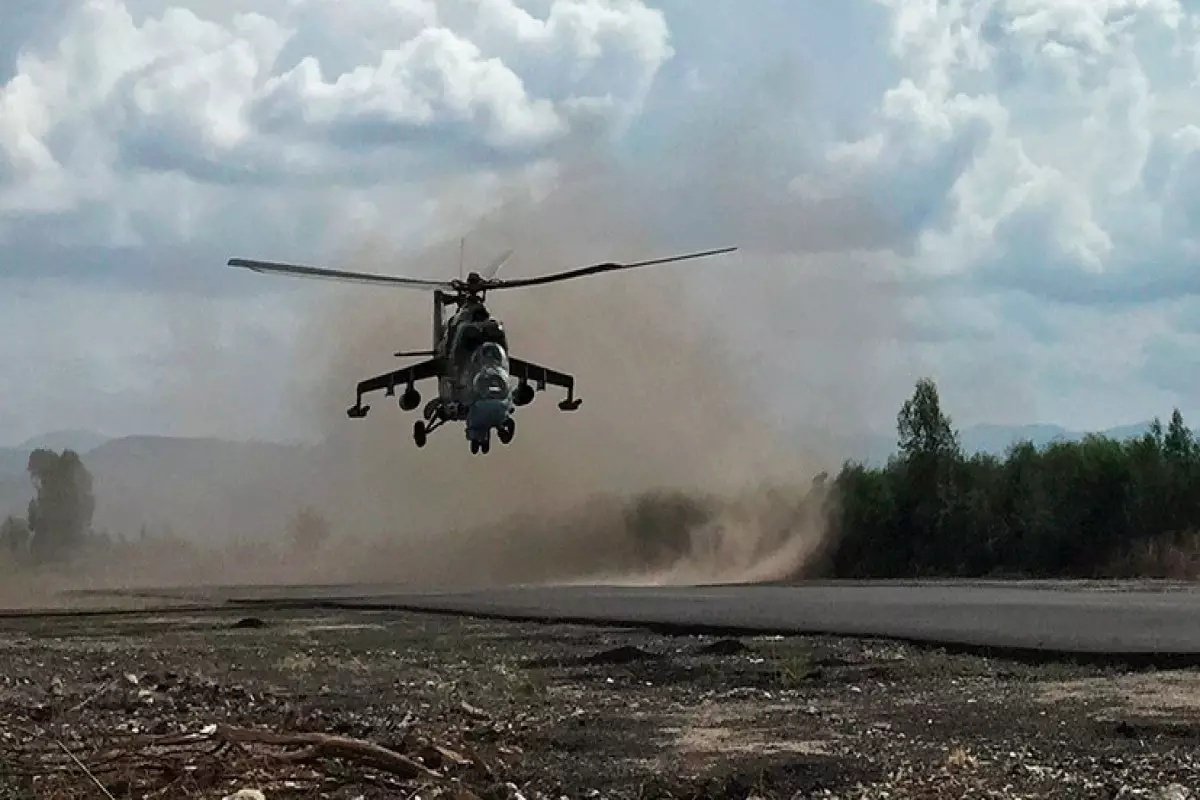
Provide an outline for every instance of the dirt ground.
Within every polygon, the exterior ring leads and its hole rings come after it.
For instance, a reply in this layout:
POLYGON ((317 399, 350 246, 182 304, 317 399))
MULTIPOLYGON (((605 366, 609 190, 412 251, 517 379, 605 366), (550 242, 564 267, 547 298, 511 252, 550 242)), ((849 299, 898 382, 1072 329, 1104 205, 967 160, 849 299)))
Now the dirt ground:
POLYGON ((1200 798, 1200 670, 1137 671, 1117 667, 1018 663, 890 643, 807 637, 722 639, 560 625, 516 624, 407 613, 256 611, 130 613, 110 616, 0 618, 0 794, 5 797, 403 798, 743 798, 1200 798))

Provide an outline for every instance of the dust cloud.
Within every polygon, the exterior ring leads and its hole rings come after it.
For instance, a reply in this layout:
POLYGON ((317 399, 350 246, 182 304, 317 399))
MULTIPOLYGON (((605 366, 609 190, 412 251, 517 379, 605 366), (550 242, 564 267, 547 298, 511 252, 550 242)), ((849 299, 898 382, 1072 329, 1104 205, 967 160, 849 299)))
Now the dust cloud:
MULTIPOLYGON (((327 435, 321 485, 312 487, 314 501, 358 544, 326 562, 338 579, 396 580, 440 586, 539 581, 726 582, 776 579, 797 573, 824 536, 824 495, 807 493, 814 474, 838 467, 837 456, 771 424, 763 398, 772 392, 729 344, 730 312, 706 312, 696 284, 720 292, 772 276, 756 260, 754 243, 717 238, 698 226, 684 242, 647 224, 642 180, 592 160, 560 174, 548 189, 539 181, 515 180, 506 187, 498 206, 469 226, 451 215, 443 223, 452 234, 414 257, 371 246, 348 251, 343 266, 357 270, 443 278, 458 274, 460 235, 466 235, 466 270, 477 269, 507 248, 516 253, 502 274, 532 276, 607 260, 626 261, 738 244, 739 254, 489 294, 489 307, 506 324, 513 356, 575 374, 582 408, 570 414, 556 409, 563 391, 550 387, 517 415, 517 436, 509 447, 495 442, 488 456, 471 456, 460 424, 443 426, 420 451, 411 442, 412 419, 379 393, 363 400, 374 407, 366 420, 346 420, 356 381, 399 364, 391 352, 430 346, 432 298, 426 293, 349 286, 321 294, 300 344, 320 390, 307 410, 327 435)), ((794 314, 828 317, 830 292, 820 292, 808 303, 793 276, 794 314)), ((435 200, 456 214, 465 202, 448 189, 435 200)), ((845 292, 845 303, 861 302, 862 290, 845 292)), ((430 399, 434 384, 427 383, 421 401, 430 399)), ((772 356, 787 356, 773 343, 772 356)))
POLYGON ((895 234, 854 194, 813 199, 795 191, 789 179, 803 171, 809 113, 789 64, 778 65, 719 96, 704 97, 629 166, 608 155, 556 159, 561 168, 499 178, 486 192, 461 184, 428 187, 438 239, 417 254, 390 251, 377 233, 346 244, 339 264, 349 269, 445 279, 459 273, 459 237, 466 237, 465 270, 478 269, 507 248, 515 252, 503 276, 534 276, 601 261, 629 261, 736 244, 736 254, 489 294, 489 307, 505 323, 514 356, 575 374, 582 408, 560 413, 553 386, 517 414, 517 437, 486 456, 471 456, 460 424, 436 430, 422 451, 411 442, 412 414, 400 414, 394 398, 371 397, 367 420, 346 419, 356 381, 399 364, 391 352, 430 346, 432 298, 422 293, 347 285, 317 292, 299 348, 317 391, 303 411, 327 438, 321 477, 309 494, 350 541, 323 562, 328 580, 395 580, 441 587, 521 582, 711 583, 772 580, 798 574, 821 550, 832 499, 812 478, 841 467, 846 439, 860 431, 876 390, 881 355, 902 326, 896 290, 869 256, 887 249, 895 234))

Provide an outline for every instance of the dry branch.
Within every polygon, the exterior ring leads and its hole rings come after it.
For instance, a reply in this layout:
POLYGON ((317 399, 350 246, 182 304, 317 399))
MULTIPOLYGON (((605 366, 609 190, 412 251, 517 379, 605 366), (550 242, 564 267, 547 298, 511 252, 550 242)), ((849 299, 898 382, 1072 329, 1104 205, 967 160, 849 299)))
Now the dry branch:
MULTIPOLYGON (((220 724, 208 726, 202 733, 128 737, 120 744, 110 742, 90 757, 78 757, 57 740, 34 741, 23 747, 8 747, 3 771, 11 775, 54 776, 61 780, 82 772, 91 786, 109 796, 100 775, 112 782, 120 773, 127 777, 121 783, 132 787, 133 776, 140 774, 139 782, 143 791, 169 789, 179 781, 201 777, 199 762, 207 764, 206 773, 231 775, 230 764, 220 764, 240 752, 245 756, 286 764, 308 763, 323 759, 336 758, 372 768, 402 781, 416 780, 442 782, 446 777, 413 758, 369 741, 317 732, 282 733, 220 724), (253 745, 278 748, 283 751, 260 749, 253 745), (225 759, 218 757, 219 751, 229 749, 225 759)), ((440 759, 458 765, 471 762, 451 750, 431 745, 426 748, 437 753, 440 759)), ((231 773, 244 773, 248 763, 243 763, 231 773)))
POLYGON ((324 757, 338 757, 367 762, 379 769, 405 779, 421 778, 440 779, 441 775, 410 758, 387 748, 367 741, 345 737, 319 733, 290 733, 286 734, 220 725, 213 737, 233 744, 261 744, 285 747, 304 747, 299 751, 277 756, 288 761, 306 761, 324 757))

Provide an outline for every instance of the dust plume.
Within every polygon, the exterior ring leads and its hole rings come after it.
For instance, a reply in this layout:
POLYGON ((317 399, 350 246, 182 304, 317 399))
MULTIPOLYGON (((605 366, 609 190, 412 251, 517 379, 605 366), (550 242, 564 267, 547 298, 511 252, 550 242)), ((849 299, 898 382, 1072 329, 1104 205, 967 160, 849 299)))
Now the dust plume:
POLYGON ((367 420, 346 419, 356 381, 399 365, 391 352, 429 347, 431 300, 425 293, 327 284, 311 294, 316 304, 298 348, 316 389, 306 413, 328 438, 321 483, 310 495, 357 543, 326 562, 332 579, 405 580, 439 585, 598 579, 650 583, 766 580, 795 574, 821 547, 830 499, 810 483, 816 474, 840 467, 845 436, 859 432, 874 392, 879 353, 900 325, 895 295, 867 255, 885 248, 894 234, 855 195, 817 199, 794 192, 790 177, 804 173, 808 123, 793 64, 784 63, 699 101, 674 130, 661 130, 630 167, 604 154, 556 161, 561 166, 465 184, 428 186, 437 241, 417 254, 392 252, 373 235, 370 245, 346 244, 339 263, 350 269, 443 278, 459 273, 459 237, 466 236, 465 270, 478 269, 507 248, 516 252, 502 274, 532 276, 601 261, 627 261, 736 244, 738 254, 490 294, 489 307, 506 324, 514 356, 576 374, 580 411, 562 414, 553 386, 517 414, 517 438, 483 457, 471 456, 460 424, 438 429, 422 451, 411 443, 412 416, 376 394, 367 420))
MULTIPOLYGON (((321 293, 302 344, 320 388, 310 412, 324 423, 328 454, 315 498, 339 528, 374 543, 367 577, 362 561, 349 570, 361 579, 480 583, 630 576, 645 582, 772 579, 794 573, 823 538, 823 517, 804 496, 813 474, 832 467, 827 453, 813 452, 763 417, 763 393, 727 342, 729 321, 703 312, 692 284, 755 281, 754 242, 748 253, 490 294, 489 307, 505 322, 514 356, 576 374, 582 408, 565 414, 555 407, 562 391, 549 387, 531 406, 518 410, 516 440, 483 456, 471 456, 460 425, 448 425, 432 434, 426 448, 417 451, 410 436, 412 419, 378 394, 364 401, 374 406, 366 420, 346 421, 357 380, 395 366, 394 350, 428 348, 431 334, 431 298, 426 294, 379 288, 346 287, 321 293), (668 539, 667 558, 649 558, 647 550, 668 539), (791 486, 790 493, 768 492, 769 482, 791 486), (673 515, 662 511, 663 497, 678 507, 673 515)), ((447 229, 466 236, 466 270, 478 268, 507 248, 516 252, 504 275, 537 275, 599 261, 628 260, 737 244, 696 231, 684 246, 648 226, 630 194, 640 187, 616 168, 592 162, 561 175, 548 189, 536 181, 510 183, 499 205, 464 230, 458 218, 445 220, 447 229)), ((355 269, 427 277, 457 274, 459 239, 453 235, 412 258, 374 248, 355 251, 341 263, 355 269)), ((464 204, 451 192, 437 200, 456 212, 464 204)), ((423 387, 423 401, 431 398, 432 383, 423 387)))

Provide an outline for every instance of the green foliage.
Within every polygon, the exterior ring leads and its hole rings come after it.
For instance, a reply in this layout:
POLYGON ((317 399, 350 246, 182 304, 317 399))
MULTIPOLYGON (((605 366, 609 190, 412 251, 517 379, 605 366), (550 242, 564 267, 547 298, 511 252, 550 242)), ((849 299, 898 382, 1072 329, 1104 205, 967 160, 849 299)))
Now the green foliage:
POLYGON ((1025 441, 1010 448, 1004 459, 988 455, 965 456, 933 382, 923 378, 897 416, 898 454, 883 468, 846 464, 835 481, 838 502, 831 523, 834 544, 827 570, 839 578, 886 577, 1020 575, 1045 577, 1102 576, 1128 572, 1134 561, 1144 573, 1152 554, 1162 554, 1163 570, 1177 573, 1193 561, 1178 550, 1197 539, 1187 533, 1200 531, 1200 444, 1176 408, 1165 430, 1157 420, 1146 435, 1122 442, 1091 435, 1078 442, 1056 442, 1040 449, 1025 441))
POLYGON ((84 544, 90 532, 95 505, 92 476, 74 451, 66 450, 59 454, 47 449, 39 449, 31 452, 27 468, 36 492, 28 507, 28 527, 31 535, 30 554, 33 560, 40 563, 63 560, 71 555, 84 544))

